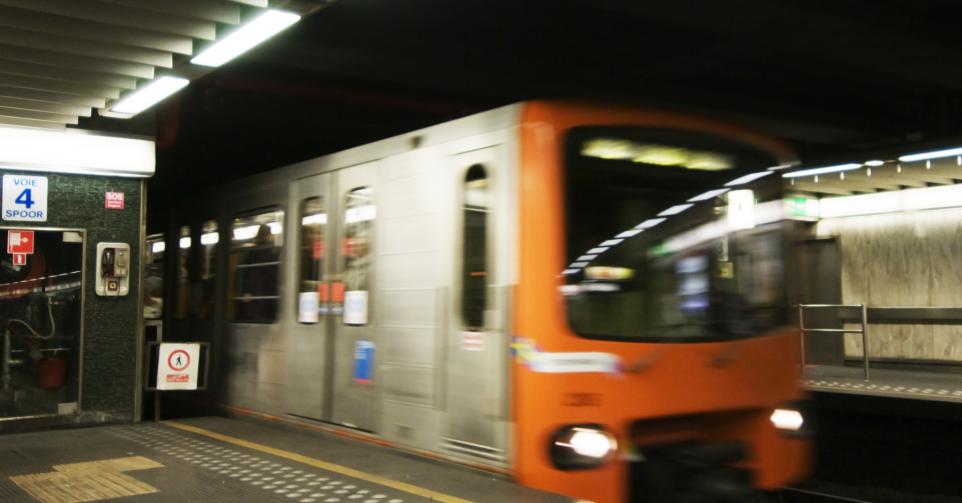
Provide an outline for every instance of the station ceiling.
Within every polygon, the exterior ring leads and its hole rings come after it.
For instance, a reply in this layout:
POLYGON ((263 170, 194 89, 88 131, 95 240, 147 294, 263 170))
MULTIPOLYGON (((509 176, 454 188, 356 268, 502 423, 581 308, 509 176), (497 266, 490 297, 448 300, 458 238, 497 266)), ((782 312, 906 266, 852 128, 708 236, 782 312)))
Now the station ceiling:
POLYGON ((231 13, 269 2, 257 0, 0 0, 0 116, 29 122, 50 113, 70 127, 157 136, 158 174, 151 184, 156 194, 194 189, 524 99, 539 97, 597 99, 709 114, 753 126, 795 144, 804 160, 850 159, 873 152, 962 138, 962 32, 956 26, 962 14, 962 3, 950 0, 864 1, 759 0, 642 2, 635 0, 345 0, 296 2, 298 8, 313 12, 282 35, 224 67, 195 78, 188 88, 147 114, 125 121, 100 117, 97 108, 131 85, 132 74, 110 69, 133 55, 142 60, 124 62, 162 72, 185 57, 186 39, 201 45, 212 29, 226 29, 239 18, 231 13), (39 79, 58 82, 65 94, 96 90, 97 100, 14 115, 10 110, 24 110, 23 98, 3 90, 33 88, 39 79), (89 59, 91 66, 70 64, 89 59))

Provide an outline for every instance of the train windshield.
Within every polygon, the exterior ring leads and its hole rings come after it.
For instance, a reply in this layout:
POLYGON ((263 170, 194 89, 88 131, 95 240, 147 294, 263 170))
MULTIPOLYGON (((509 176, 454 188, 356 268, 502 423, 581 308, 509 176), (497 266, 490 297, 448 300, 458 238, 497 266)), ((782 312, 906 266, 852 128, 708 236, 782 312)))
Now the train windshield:
POLYGON ((566 136, 565 174, 566 264, 560 293, 565 300, 569 325, 581 337, 661 342, 706 341, 756 336, 786 323, 785 270, 783 259, 786 245, 781 176, 766 169, 778 163, 771 155, 742 144, 702 134, 655 129, 619 128, 575 128, 566 136))

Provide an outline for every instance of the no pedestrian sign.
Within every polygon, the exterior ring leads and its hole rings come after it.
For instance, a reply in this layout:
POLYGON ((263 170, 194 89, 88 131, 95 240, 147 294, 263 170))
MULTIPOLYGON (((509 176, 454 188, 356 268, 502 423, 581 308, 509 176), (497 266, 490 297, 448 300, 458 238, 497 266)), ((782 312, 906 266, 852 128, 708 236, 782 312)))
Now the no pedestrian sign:
POLYGON ((157 390, 197 390, 198 376, 200 349, 200 343, 162 343, 159 347, 159 353, 157 375, 157 390))

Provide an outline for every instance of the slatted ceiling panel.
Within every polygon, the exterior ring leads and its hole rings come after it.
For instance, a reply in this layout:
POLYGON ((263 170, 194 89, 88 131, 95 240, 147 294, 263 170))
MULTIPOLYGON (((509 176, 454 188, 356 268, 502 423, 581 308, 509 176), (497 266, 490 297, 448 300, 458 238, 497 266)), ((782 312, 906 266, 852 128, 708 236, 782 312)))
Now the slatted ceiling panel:
POLYGON ((52 51, 75 55, 96 57, 159 67, 169 68, 173 66, 173 61, 171 53, 167 52, 99 42, 94 42, 11 28, 0 30, 0 43, 5 45, 52 51))
POLYGON ((115 74, 86 71, 46 65, 4 60, 0 59, 0 74, 7 74, 51 79, 82 84, 105 86, 123 89, 134 89, 137 84, 137 79, 115 74))
POLYGON ((0 0, 0 5, 29 10, 40 13, 64 16, 90 21, 101 22, 143 30, 174 34, 207 40, 213 40, 216 35, 216 23, 212 21, 165 15, 150 11, 90 0, 0 0))
MULTIPOLYGON (((92 116, 91 108, 103 109, 107 104, 168 69, 180 74, 196 46, 204 46, 221 31, 239 23, 256 8, 268 8, 269 0, 0 0, 0 124, 61 128, 68 124, 77 124, 78 118, 92 116)), ((314 11, 329 0, 279 0, 275 3, 302 12, 314 11)))
POLYGON ((17 116, 8 116, 0 115, 0 124, 5 125, 19 126, 36 128, 53 129, 65 129, 65 124, 31 119, 17 116))
POLYGON ((38 111, 9 108, 0 106, 0 116, 14 116, 27 119, 41 120, 51 122, 63 124, 78 124, 78 117, 75 115, 60 114, 38 111))
POLYGON ((147 31, 104 23, 48 14, 40 15, 29 10, 6 7, 0 7, 0 27, 15 28, 84 40, 106 42, 188 55, 192 54, 193 39, 188 36, 147 31))
POLYGON ((90 97, 20 88, 4 86, 0 85, 0 96, 27 99, 46 102, 88 107, 95 108, 101 108, 107 105, 105 98, 90 97))
POLYGON ((47 91, 72 95, 100 97, 100 98, 115 99, 119 98, 120 92, 118 88, 73 83, 58 80, 29 77, 14 75, 0 74, 0 86, 28 89, 32 90, 47 91))
POLYGON ((90 107, 78 106, 25 99, 0 96, 0 107, 5 109, 47 112, 58 114, 86 117, 92 116, 90 107))
POLYGON ((12 46, 0 44, 0 60, 9 60, 60 67, 79 70, 86 70, 144 79, 152 79, 154 75, 154 67, 147 65, 130 63, 107 59, 61 53, 52 51, 32 49, 24 47, 12 46))
POLYGON ((127 6, 151 11, 166 14, 192 18, 197 18, 227 24, 239 24, 241 14, 241 6, 237 3, 212 0, 101 0, 108 3, 127 6))

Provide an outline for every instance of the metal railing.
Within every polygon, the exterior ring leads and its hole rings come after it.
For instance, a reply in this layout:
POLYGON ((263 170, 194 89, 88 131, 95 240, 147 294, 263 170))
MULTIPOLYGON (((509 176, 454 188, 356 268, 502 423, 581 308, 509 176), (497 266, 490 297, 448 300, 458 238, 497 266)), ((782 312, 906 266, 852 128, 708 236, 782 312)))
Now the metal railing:
POLYGON ((868 323, 867 308, 865 304, 798 304, 798 317, 799 329, 801 333, 800 342, 801 348, 801 360, 800 371, 803 378, 805 377, 805 339, 804 335, 807 333, 854 333, 862 335, 863 379, 868 382, 870 376, 869 367, 868 323), (804 322, 804 315, 805 309, 814 309, 817 308, 859 308, 861 313, 860 329, 847 329, 843 328, 839 329, 827 328, 806 328, 804 322))

